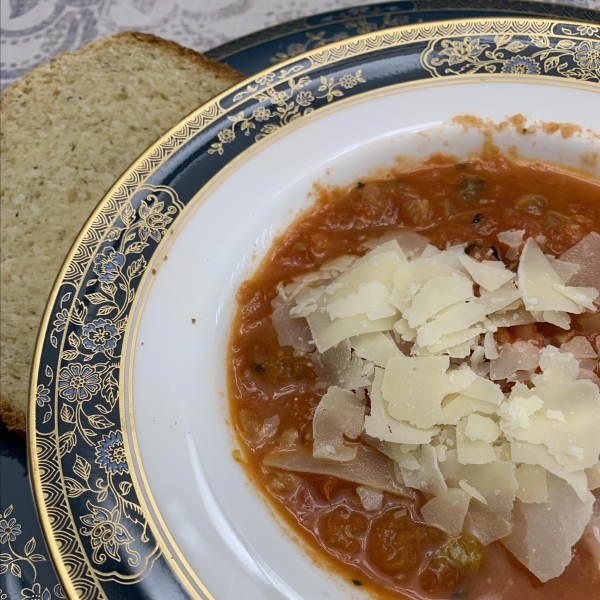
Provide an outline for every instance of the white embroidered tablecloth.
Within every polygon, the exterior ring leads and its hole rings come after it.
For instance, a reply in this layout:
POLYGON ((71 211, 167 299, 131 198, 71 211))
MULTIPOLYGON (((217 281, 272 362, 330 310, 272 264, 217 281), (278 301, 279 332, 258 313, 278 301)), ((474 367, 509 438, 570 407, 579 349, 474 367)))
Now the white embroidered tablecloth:
MULTIPOLYGON (((290 20, 326 11, 345 8, 367 3, 350 0, 0 0, 1 30, 0 64, 2 89, 33 67, 64 51, 73 50, 96 38, 129 29, 151 32, 201 52, 256 30, 290 20)), ((600 0, 563 0, 561 3, 590 8, 600 8, 600 0)))

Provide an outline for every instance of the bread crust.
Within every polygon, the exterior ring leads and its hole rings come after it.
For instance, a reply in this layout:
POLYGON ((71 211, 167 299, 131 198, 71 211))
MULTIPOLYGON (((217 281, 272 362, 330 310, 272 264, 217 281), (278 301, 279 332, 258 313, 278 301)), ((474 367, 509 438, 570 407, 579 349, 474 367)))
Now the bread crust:
MULTIPOLYGON (((65 52, 40 65, 9 86, 0 97, 0 121, 10 118, 10 109, 13 103, 19 103, 25 93, 39 82, 40 78, 51 77, 55 73, 65 70, 79 57, 87 54, 125 46, 140 47, 151 53, 153 49, 199 67, 201 71, 211 75, 222 83, 223 90, 241 81, 244 76, 229 66, 210 59, 193 50, 151 34, 132 31, 125 31, 114 35, 96 40, 74 52, 65 52)), ((26 430, 26 413, 21 409, 20 402, 12 401, 4 390, 0 394, 0 419, 8 428, 24 434, 26 430)), ((8 141, 2 132, 2 144, 8 141)), ((124 163, 123 168, 129 165, 124 163)))
POLYGON ((8 430, 14 431, 24 437, 26 430, 26 416, 24 412, 13 406, 8 398, 4 396, 0 396, 0 420, 4 423, 8 430))
POLYGON ((36 67, 14 82, 1 93, 0 100, 0 115, 5 111, 20 88, 28 86, 42 70, 50 71, 54 68, 59 68, 65 65, 78 56, 100 49, 117 45, 132 45, 136 44, 153 46, 169 54, 189 61, 209 70, 217 77, 232 85, 244 79, 244 75, 227 65, 208 58, 192 49, 183 46, 173 41, 158 37, 152 34, 128 30, 109 36, 98 39, 82 47, 74 52, 64 52, 54 57, 49 61, 36 67))

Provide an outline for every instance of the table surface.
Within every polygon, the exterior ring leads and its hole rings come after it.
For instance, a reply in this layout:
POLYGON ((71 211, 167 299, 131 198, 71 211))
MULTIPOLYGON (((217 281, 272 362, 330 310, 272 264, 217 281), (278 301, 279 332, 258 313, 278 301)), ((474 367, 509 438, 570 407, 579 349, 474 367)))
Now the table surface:
MULTIPOLYGON (((129 29, 151 32, 200 51, 204 51, 264 27, 330 10, 337 10, 362 4, 347 0, 178 0, 0 0, 1 45, 0 52, 0 69, 2 89, 37 65, 64 51, 72 51, 96 38, 129 29)), ((0 600, 52 600, 65 597, 55 575, 37 520, 28 480, 25 440, 10 432, 0 425, 0 600)), ((600 0, 547 0, 552 2, 600 10, 600 0)))
MULTIPOLYGON (((251 32, 286 21, 322 12, 364 4, 350 0, 91 0, 1 0, 1 54, 0 65, 2 89, 37 65, 64 51, 73 50, 97 38, 128 29, 150 32, 202 52, 251 32)), ((600 0, 547 0, 553 2, 582 7, 600 9, 600 0)))

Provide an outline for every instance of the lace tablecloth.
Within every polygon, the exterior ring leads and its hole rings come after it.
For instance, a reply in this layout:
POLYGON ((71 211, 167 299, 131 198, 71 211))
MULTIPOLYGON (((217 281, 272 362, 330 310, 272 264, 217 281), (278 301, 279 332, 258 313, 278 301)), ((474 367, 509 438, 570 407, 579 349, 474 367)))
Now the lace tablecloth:
MULTIPOLYGON (((330 10, 340 9, 365 3, 350 0, 1 0, 1 35, 0 64, 2 89, 37 65, 64 51, 74 50, 96 38, 129 29, 149 32, 176 41, 201 52, 256 30, 290 20, 330 10)), ((600 0, 562 0, 561 3, 590 8, 600 8, 600 0)))

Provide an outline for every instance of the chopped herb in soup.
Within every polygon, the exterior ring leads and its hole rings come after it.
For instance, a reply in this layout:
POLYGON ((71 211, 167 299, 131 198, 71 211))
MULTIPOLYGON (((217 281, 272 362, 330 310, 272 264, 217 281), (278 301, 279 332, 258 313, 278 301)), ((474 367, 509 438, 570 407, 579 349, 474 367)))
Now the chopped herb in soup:
POLYGON ((495 598, 503 600, 572 600, 600 598, 600 463, 600 183, 541 163, 512 161, 503 156, 460 163, 445 155, 435 155, 419 166, 323 192, 317 202, 278 238, 254 275, 240 286, 230 344, 229 388, 232 419, 244 452, 247 473, 312 552, 353 585, 381 598, 495 598))

